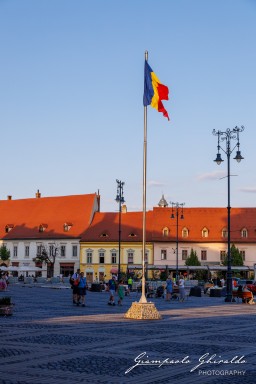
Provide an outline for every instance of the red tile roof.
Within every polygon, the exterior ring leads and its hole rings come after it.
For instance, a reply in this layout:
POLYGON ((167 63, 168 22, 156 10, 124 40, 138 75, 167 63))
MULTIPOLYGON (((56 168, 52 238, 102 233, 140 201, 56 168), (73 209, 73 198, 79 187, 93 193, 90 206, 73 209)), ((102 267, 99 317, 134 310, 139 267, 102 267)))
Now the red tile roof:
POLYGON ((93 217, 94 210, 97 208, 98 195, 94 194, 75 195, 67 196, 47 197, 12 200, 0 200, 0 239, 27 239, 35 238, 39 239, 56 238, 79 238, 89 225, 93 217), (64 231, 64 223, 71 223, 73 224, 68 232, 64 231), (12 223, 14 227, 6 234, 6 225, 11 225, 8 223, 12 223), (39 225, 43 225, 45 228, 43 232, 39 232, 39 225))
MULTIPOLYGON (((183 208, 184 219, 178 219, 178 227, 179 239, 181 239, 181 233, 183 228, 187 228, 189 232, 189 236, 186 238, 182 238, 182 241, 211 242, 227 241, 227 237, 226 239, 222 237, 222 230, 227 227, 227 208, 205 208, 183 208), (202 238, 202 231, 205 227, 209 232, 209 236, 206 238, 202 238)), ((256 242, 256 208, 231 208, 231 241, 256 242), (241 238, 241 232, 245 227, 248 232, 248 238, 241 238)), ((154 241, 163 240, 163 228, 168 227, 170 231, 169 241, 175 241, 176 237, 176 228, 177 222, 175 208, 173 212, 171 208, 161 208, 155 207, 153 210, 153 232, 152 236, 154 241), (172 220, 171 218, 172 211, 176 217, 172 220)))
MULTIPOLYGON (((227 242, 227 238, 223 238, 222 233, 223 229, 227 229, 227 208, 187 208, 183 208, 184 219, 179 219, 178 224, 178 229, 179 239, 183 242, 227 242), (181 237, 183 227, 187 229, 189 234, 187 238, 181 237), (205 227, 208 231, 210 236, 202 238, 202 231, 205 227)), ((148 211, 147 216, 146 231, 147 229, 146 241, 152 242, 165 241, 176 242, 176 228, 177 222, 176 217, 171 219, 172 210, 172 208, 166 208, 154 207, 153 211, 148 211), (163 229, 168 227, 169 231, 168 237, 163 237, 163 229)), ((96 213, 90 226, 82 237, 81 241, 104 242, 118 241, 119 219, 119 213, 96 213)), ((231 208, 231 241, 236 242, 245 242, 247 243, 256 241, 256 208, 231 208), (248 232, 248 238, 241 238, 241 231, 245 228, 248 232)), ((121 240, 129 242, 142 241, 142 212, 128 212, 121 214, 121 240), (133 232, 136 236, 134 237, 130 236, 133 232)))
MULTIPOLYGON (((119 238, 119 213, 103 213, 97 212, 94 217, 93 221, 88 229, 82 237, 81 241, 94 242, 117 242, 119 238), (105 233, 108 236, 104 236, 105 233)), ((125 213, 121 213, 121 240, 127 242, 142 242, 142 224, 143 216, 142 212, 129 212, 125 213)), ((151 218, 152 214, 152 211, 148 211, 146 216, 147 226, 146 241, 151 241, 151 230, 152 222, 151 218)))

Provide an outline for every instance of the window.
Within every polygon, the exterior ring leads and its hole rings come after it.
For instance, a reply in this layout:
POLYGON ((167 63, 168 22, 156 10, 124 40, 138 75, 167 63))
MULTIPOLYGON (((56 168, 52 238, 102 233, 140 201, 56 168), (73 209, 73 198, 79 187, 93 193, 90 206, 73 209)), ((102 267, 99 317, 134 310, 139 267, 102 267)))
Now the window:
POLYGON ((117 261, 117 253, 115 252, 111 252, 111 262, 112 264, 116 264, 117 263, 116 259, 117 261))
POLYGON ((167 258, 167 250, 161 250, 161 260, 166 260, 167 258))
POLYGON ((72 248, 72 257, 77 257, 78 254, 77 249, 78 251, 77 246, 77 245, 73 245, 72 248))
POLYGON ((182 231, 182 236, 183 238, 187 238, 188 236, 188 229, 187 228, 183 228, 182 231))
POLYGON ((41 255, 42 251, 42 245, 37 245, 37 255, 41 255))
POLYGON ((205 250, 201 250, 201 259, 202 261, 206 261, 207 259, 207 251, 205 250))
POLYGON ((243 250, 241 251, 240 252, 240 253, 242 257, 243 261, 245 261, 245 251, 243 250))
POLYGON ((92 253, 93 252, 89 251, 87 253, 87 264, 91 264, 92 262, 92 253))
POLYGON ((30 250, 28 245, 26 245, 25 248, 25 257, 29 257, 29 250, 30 250))
POLYGON ((132 231, 129 235, 129 237, 136 237, 137 235, 133 232, 132 231))
POLYGON ((65 223, 63 227, 64 231, 67 232, 70 230, 73 224, 71 223, 65 223))
POLYGON ((7 233, 11 231, 13 229, 14 225, 12 224, 7 224, 5 227, 5 232, 7 233))
POLYGON ((221 252, 220 250, 220 262, 223 263, 225 259, 226 255, 226 251, 222 250, 221 252))
POLYGON ((15 246, 13 248, 13 257, 17 257, 18 255, 18 248, 19 247, 15 246))
POLYGON ((99 236, 102 237, 108 237, 108 234, 105 232, 104 232, 99 236))
POLYGON ((248 234, 246 227, 245 229, 244 227, 241 231, 241 237, 243 238, 247 238, 248 234))
POLYGON ((49 248, 49 256, 53 256, 54 254, 54 245, 50 245, 49 248))
POLYGON ((222 232, 222 236, 223 238, 227 238, 228 237, 228 233, 227 228, 223 228, 222 232))
POLYGON ((60 253, 61 257, 65 257, 66 255, 66 246, 65 245, 61 245, 60 253))
POLYGON ((209 233, 209 232, 207 228, 203 228, 202 233, 202 237, 204 238, 208 237, 209 233))
POLYGON ((162 234, 163 232, 163 237, 168 237, 169 233, 169 228, 165 227, 164 229, 163 227, 162 234))
POLYGON ((134 254, 132 251, 128 251, 128 264, 133 264, 134 254))
POLYGON ((145 263, 148 263, 148 252, 146 250, 145 255, 145 263))
POLYGON ((44 232, 45 230, 48 226, 47 224, 40 224, 39 227, 39 232, 44 232))
POLYGON ((182 250, 182 260, 186 260, 188 256, 188 251, 186 250, 182 250))
POLYGON ((100 264, 104 264, 105 260, 105 252, 100 251, 99 254, 99 262, 100 264))

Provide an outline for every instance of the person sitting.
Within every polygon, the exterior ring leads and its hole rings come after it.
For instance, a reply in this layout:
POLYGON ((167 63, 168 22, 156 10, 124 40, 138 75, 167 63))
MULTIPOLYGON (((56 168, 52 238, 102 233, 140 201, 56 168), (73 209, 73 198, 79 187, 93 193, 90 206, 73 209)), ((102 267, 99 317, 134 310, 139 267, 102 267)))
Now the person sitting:
POLYGON ((253 293, 245 286, 243 286, 242 291, 242 292, 246 292, 250 293, 250 295, 248 294, 249 297, 247 297, 244 299, 243 300, 244 303, 251 304, 255 304, 254 299, 253 293))

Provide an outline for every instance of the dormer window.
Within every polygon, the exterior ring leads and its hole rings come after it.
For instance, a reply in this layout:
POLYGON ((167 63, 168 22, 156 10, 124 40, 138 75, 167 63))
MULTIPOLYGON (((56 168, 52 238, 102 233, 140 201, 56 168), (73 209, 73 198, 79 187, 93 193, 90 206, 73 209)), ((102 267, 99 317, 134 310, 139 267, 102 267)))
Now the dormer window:
POLYGON ((64 231, 64 232, 68 232, 71 228, 73 224, 71 223, 65 223, 63 227, 64 231))
POLYGON ((129 237, 136 237, 137 235, 133 232, 132 231, 129 235, 129 237))
POLYGON ((104 232, 99 236, 102 237, 109 237, 109 235, 105 232, 104 232))
POLYGON ((46 228, 47 230, 48 225, 46 224, 40 224, 39 228, 39 232, 44 232, 45 230, 46 228))
POLYGON ((248 232, 246 228, 243 228, 241 231, 241 237, 243 238, 247 238, 248 236, 248 232))
POLYGON ((223 228, 222 231, 222 236, 223 238, 227 238, 228 237, 228 233, 227 228, 223 228))
POLYGON ((209 235, 209 231, 205 226, 202 230, 202 236, 203 238, 207 238, 209 235))
POLYGON ((5 227, 5 233, 9 233, 13 228, 15 226, 12 224, 7 224, 5 227))
POLYGON ((163 237, 168 237, 169 235, 169 228, 168 227, 164 227, 162 231, 163 235, 163 237))
POLYGON ((183 238, 187 238, 189 234, 189 232, 187 228, 185 226, 182 230, 182 236, 183 238))

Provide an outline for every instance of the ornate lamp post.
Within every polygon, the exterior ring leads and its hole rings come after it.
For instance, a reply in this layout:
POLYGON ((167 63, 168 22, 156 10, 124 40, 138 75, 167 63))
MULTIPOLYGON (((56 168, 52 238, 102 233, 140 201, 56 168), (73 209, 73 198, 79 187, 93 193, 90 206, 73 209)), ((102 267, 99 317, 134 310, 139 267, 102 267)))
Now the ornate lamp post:
POLYGON ((178 248, 179 241, 178 232, 178 228, 179 218, 182 219, 184 219, 183 210, 185 203, 171 202, 172 206, 172 210, 171 219, 173 219, 176 217, 176 259, 176 283, 178 286, 179 276, 179 267, 178 248))
POLYGON ((241 126, 240 128, 236 126, 232 130, 228 128, 225 132, 213 130, 213 135, 218 136, 218 147, 217 145, 218 152, 214 161, 219 165, 224 161, 221 157, 220 148, 227 156, 227 168, 228 190, 228 204, 227 208, 228 222, 228 240, 227 263, 227 294, 225 300, 227 302, 232 302, 232 282, 231 259, 231 250, 230 227, 230 213, 231 209, 230 204, 230 156, 236 147, 237 149, 236 156, 233 158, 239 163, 243 158, 239 149, 240 147, 239 137, 239 133, 243 131, 245 127, 241 126), (220 145, 220 140, 225 142, 226 148, 223 149, 220 145), (236 142, 235 146, 231 150, 231 140, 235 140, 236 142))
POLYGON ((118 282, 120 279, 120 274, 121 276, 120 270, 121 244, 121 209, 122 205, 125 201, 123 195, 123 187, 125 183, 121 181, 116 179, 117 185, 117 189, 116 202, 119 203, 119 244, 118 263, 118 282))

